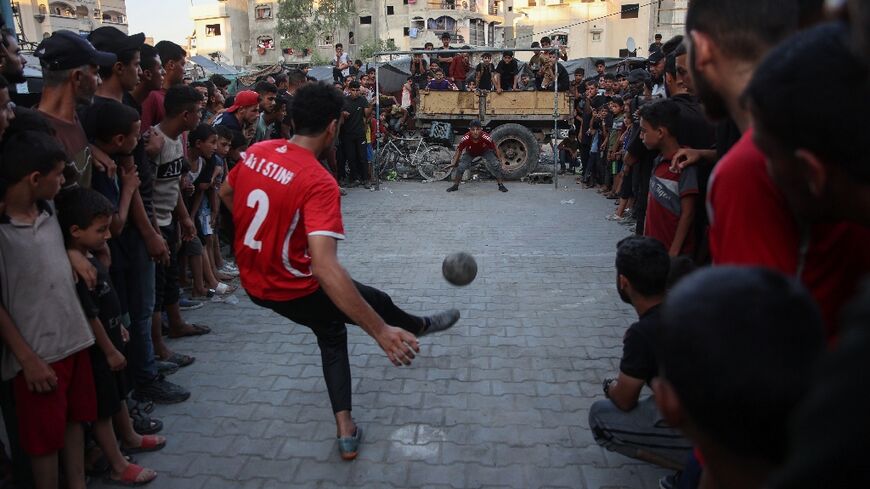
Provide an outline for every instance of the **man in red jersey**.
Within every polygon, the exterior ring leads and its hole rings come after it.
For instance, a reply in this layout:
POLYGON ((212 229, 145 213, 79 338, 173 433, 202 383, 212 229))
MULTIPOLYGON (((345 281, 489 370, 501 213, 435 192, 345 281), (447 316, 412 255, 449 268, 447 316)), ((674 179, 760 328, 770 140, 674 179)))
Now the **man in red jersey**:
POLYGON ((474 158, 480 157, 484 159, 488 171, 496 177, 499 191, 504 192, 509 191, 503 184, 501 167, 504 161, 504 157, 491 138, 489 134, 483 131, 481 122, 477 120, 472 120, 469 125, 469 131, 461 140, 456 150, 451 166, 456 168, 454 180, 454 185, 448 188, 447 192, 459 191, 459 185, 463 173, 472 167, 474 158))
MULTIPOLYGON (((821 308, 829 337, 836 336, 835 324, 841 307, 853 296, 870 248, 866 246, 866 228, 845 222, 802 225, 794 216, 783 194, 767 171, 766 158, 754 143, 750 112, 741 98, 745 89, 765 54, 775 45, 797 28, 798 12, 795 2, 779 0, 719 2, 715 0, 700 0, 693 3, 687 15, 686 27, 691 41, 689 51, 690 69, 695 87, 707 113, 714 118, 731 117, 742 132, 742 137, 717 164, 710 179, 707 202, 710 218, 710 247, 714 264, 761 265, 798 277, 808 287, 821 308), (777 16, 765 15, 772 11, 778 12, 777 16)), ((682 160, 679 151, 674 160, 682 160)))
POLYGON ((299 89, 294 98, 292 111, 295 134, 291 140, 270 140, 251 146, 232 170, 220 192, 222 200, 232 213, 235 227, 234 250, 242 284, 254 303, 310 328, 317 337, 322 359, 325 380, 336 421, 342 459, 353 460, 357 455, 363 431, 351 419, 351 382, 345 323, 359 324, 374 339, 396 366, 409 365, 419 350, 417 337, 445 330, 458 321, 460 312, 453 309, 428 317, 410 315, 396 306, 385 292, 353 281, 337 259, 337 241, 345 238, 341 214, 339 188, 335 180, 319 162, 318 157, 332 146, 339 127, 344 99, 339 91, 325 84, 310 84, 299 89))

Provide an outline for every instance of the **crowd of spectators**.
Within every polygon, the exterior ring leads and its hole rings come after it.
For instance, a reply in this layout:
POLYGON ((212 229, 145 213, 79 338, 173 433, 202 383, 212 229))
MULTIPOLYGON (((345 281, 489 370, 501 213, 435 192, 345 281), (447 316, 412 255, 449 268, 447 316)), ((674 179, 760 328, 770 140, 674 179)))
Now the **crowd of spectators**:
POLYGON ((589 410, 589 423, 596 441, 607 449, 677 471, 659 481, 661 488, 785 488, 862 486, 870 481, 861 457, 870 426, 858 412, 868 406, 864 382, 843 379, 870 350, 869 334, 870 210, 868 160, 855 143, 868 133, 858 119, 870 106, 866 36, 867 9, 856 1, 828 11, 822 1, 736 1, 694 0, 686 16, 686 34, 654 45, 645 69, 631 70, 624 81, 606 74, 586 81, 575 77, 574 131, 560 145, 566 172, 580 172, 576 182, 614 201, 615 211, 604 218, 625 224, 634 235, 617 244, 616 265, 618 295, 635 309, 639 320, 626 330, 618 375, 603 381, 604 397, 589 410), (846 106, 805 97, 817 90, 849 100, 846 106))

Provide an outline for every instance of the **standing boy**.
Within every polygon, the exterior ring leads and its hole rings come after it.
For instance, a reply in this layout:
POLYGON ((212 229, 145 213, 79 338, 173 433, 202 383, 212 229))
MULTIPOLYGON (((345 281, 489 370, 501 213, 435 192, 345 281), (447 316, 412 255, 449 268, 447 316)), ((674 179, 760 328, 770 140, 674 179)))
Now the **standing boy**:
POLYGON ((51 201, 64 183, 63 173, 67 155, 56 139, 43 133, 27 131, 8 137, 4 145, 0 167, 0 176, 7 184, 4 200, 5 210, 0 219, 0 297, 0 336, 3 352, 0 372, 4 381, 12 379, 19 434, 22 447, 31 458, 36 489, 57 489, 59 481, 58 455, 61 451, 67 483, 71 489, 84 489, 83 445, 84 439, 82 423, 96 420, 95 392, 87 348, 95 341, 78 301, 60 227, 51 201))
POLYGON ((495 72, 495 67, 492 62, 492 57, 491 53, 484 53, 482 56, 482 62, 477 65, 475 69, 475 77, 474 79, 477 89, 482 90, 486 90, 488 91, 493 89, 493 80, 495 72))
POLYGON ((492 140, 490 135, 483 131, 481 122, 477 120, 472 120, 469 125, 469 132, 461 139, 449 168, 456 168, 454 179, 454 185, 448 188, 447 192, 459 191, 459 185, 463 173, 472 167, 474 158, 482 157, 486 163, 487 169, 496 177, 499 191, 504 192, 509 191, 503 184, 501 167, 505 160, 501 152, 492 140))
POLYGON ((670 256, 690 254, 695 249, 692 228, 694 219, 695 203, 698 193, 697 169, 689 166, 680 173, 674 173, 670 168, 671 160, 680 147, 676 137, 679 121, 680 110, 676 103, 670 100, 662 100, 642 106, 640 110, 640 135, 646 148, 659 151, 660 155, 655 161, 650 183, 644 234, 659 240, 668 248, 670 256))

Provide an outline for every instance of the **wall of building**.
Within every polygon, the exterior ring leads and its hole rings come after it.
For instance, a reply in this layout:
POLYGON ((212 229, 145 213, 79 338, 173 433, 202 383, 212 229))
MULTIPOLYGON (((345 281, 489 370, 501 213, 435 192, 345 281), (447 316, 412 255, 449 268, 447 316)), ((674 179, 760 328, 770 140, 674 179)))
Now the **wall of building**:
POLYGON ((236 66, 245 66, 252 62, 250 51, 251 40, 250 36, 247 0, 227 0, 214 5, 198 5, 190 8, 190 16, 194 20, 195 32, 188 49, 189 54, 209 56, 213 53, 220 53, 220 60, 236 66))
POLYGON ((15 26, 20 38, 29 43, 37 44, 45 37, 57 30, 70 30, 84 35, 96 29, 105 25, 113 26, 126 33, 128 31, 125 0, 19 0, 14 7, 16 16, 15 26))

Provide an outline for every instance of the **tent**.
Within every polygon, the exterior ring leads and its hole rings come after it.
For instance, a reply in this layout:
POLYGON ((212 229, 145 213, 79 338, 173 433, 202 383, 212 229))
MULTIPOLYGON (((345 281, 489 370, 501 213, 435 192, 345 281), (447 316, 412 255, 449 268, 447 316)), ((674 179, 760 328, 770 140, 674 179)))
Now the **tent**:
POLYGON ((217 74, 224 76, 230 79, 234 79, 244 73, 244 72, 235 68, 222 63, 216 62, 205 56, 197 55, 188 59, 195 65, 194 68, 196 74, 197 74, 196 78, 206 78, 212 75, 217 74))

